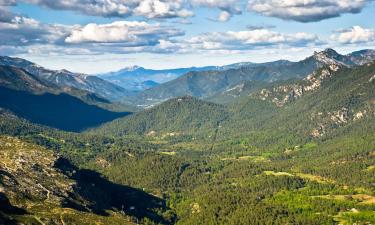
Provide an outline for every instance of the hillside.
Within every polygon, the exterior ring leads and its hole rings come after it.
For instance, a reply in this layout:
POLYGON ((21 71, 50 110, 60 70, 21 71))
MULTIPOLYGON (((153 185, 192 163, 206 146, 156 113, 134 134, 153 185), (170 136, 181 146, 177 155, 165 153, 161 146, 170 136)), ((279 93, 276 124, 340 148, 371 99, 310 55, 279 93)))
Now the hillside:
MULTIPOLYGON (((83 218, 108 224, 122 223, 122 218, 139 218, 142 224, 158 223, 167 224, 249 224, 256 220, 260 224, 301 224, 306 225, 325 224, 374 224, 374 190, 373 183, 375 159, 374 148, 374 84, 375 64, 350 68, 345 66, 321 68, 303 80, 268 84, 229 103, 226 107, 189 97, 172 99, 152 108, 112 122, 90 132, 80 133, 69 133, 40 127, 18 119, 1 118, 0 132, 20 137, 16 141, 4 140, 13 147, 21 145, 20 152, 10 148, 4 156, 6 167, 13 168, 11 153, 21 155, 26 162, 15 176, 21 185, 17 186, 5 182, 6 193, 24 193, 16 188, 24 188, 26 173, 35 180, 53 174, 56 178, 38 182, 48 190, 63 190, 50 193, 50 200, 56 201, 54 193, 64 196, 66 190, 54 183, 61 178, 59 171, 65 176, 63 183, 73 184, 73 193, 62 204, 63 214, 58 202, 48 203, 53 212, 45 212, 46 199, 39 205, 24 197, 14 198, 12 194, 2 194, 6 208, 1 210, 2 220, 32 221, 36 218, 45 223, 49 221, 79 221, 83 218), (73 161, 74 165, 43 148, 29 143, 38 143, 73 161), (314 137, 314 130, 322 124, 325 131, 314 137), (42 161, 36 166, 28 166, 30 161, 42 161), (52 161, 57 169, 49 170, 52 161), (102 216, 103 208, 110 216, 102 216), (33 154, 34 149, 40 149, 41 153, 33 154), (20 202, 34 207, 25 208, 20 202), (123 203, 126 217, 121 213, 123 203), (77 204, 87 210, 82 212, 77 204), (136 213, 129 206, 136 206, 136 213), (342 112, 343 105, 349 109, 342 112), (75 205, 64 205, 66 201, 75 205), (285 102, 279 102, 289 96, 285 102)), ((37 199, 45 199, 48 192, 35 183, 26 186, 41 194, 37 199)))
POLYGON ((275 85, 257 92, 230 105, 233 117, 222 124, 222 133, 218 133, 218 138, 226 139, 235 136, 241 139, 241 134, 250 143, 257 145, 291 145, 316 139, 325 139, 337 135, 336 131, 361 124, 365 121, 374 121, 375 99, 374 85, 375 63, 352 68, 342 67, 329 67, 318 70, 310 76, 298 82, 292 82, 280 85, 275 85))
POLYGON ((223 95, 216 96, 220 102, 228 101, 228 108, 191 98, 181 98, 173 99, 144 111, 104 125, 94 131, 103 134, 114 134, 118 136, 134 133, 143 135, 147 134, 161 136, 167 133, 186 135, 194 134, 209 142, 213 140, 217 141, 244 140, 257 147, 288 145, 308 142, 309 140, 322 138, 332 135, 340 128, 359 123, 363 120, 372 120, 374 113, 374 84, 375 64, 368 64, 361 66, 348 67, 342 64, 334 64, 320 68, 302 80, 282 81, 270 84, 258 82, 254 83, 249 81, 226 92, 230 97, 223 95), (225 100, 226 96, 230 100, 225 100))
POLYGON ((152 108, 146 110, 129 116, 124 118, 113 121, 98 128, 93 130, 94 133, 109 134, 120 136, 127 134, 156 135, 166 135, 177 136, 183 133, 191 134, 195 132, 211 130, 216 128, 219 122, 225 119, 228 115, 228 114, 223 106, 212 103, 202 101, 192 97, 182 97, 180 98, 172 99, 152 108))
POLYGON ((60 70, 56 71, 47 69, 40 66, 31 62, 20 58, 16 58, 1 56, 0 59, 0 65, 5 66, 13 66, 22 69, 43 81, 46 81, 59 87, 68 87, 77 89, 84 90, 94 93, 103 98, 111 100, 117 100, 123 97, 132 93, 118 86, 104 80, 98 77, 75 73, 65 70, 60 70))
POLYGON ((129 114, 126 112, 112 112, 97 106, 98 105, 109 106, 108 101, 86 91, 78 90, 71 88, 60 88, 31 74, 21 69, 5 66, 0 66, 0 108, 8 110, 17 115, 33 122, 69 131, 79 131, 117 118, 129 114))
POLYGON ((143 218, 148 217, 148 221, 162 222, 155 211, 162 210, 162 200, 136 189, 121 185, 115 184, 101 177, 98 173, 88 170, 81 170, 72 165, 69 161, 39 146, 27 143, 16 138, 5 136, 0 136, 0 154, 1 158, 0 167, 0 224, 91 224, 95 223, 112 224, 135 224, 143 218))

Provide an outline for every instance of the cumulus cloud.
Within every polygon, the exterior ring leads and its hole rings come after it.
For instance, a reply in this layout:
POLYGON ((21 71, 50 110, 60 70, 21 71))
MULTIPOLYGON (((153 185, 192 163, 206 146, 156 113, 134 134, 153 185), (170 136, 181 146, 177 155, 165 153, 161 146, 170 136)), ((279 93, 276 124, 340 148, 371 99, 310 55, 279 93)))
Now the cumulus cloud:
POLYGON ((362 28, 361 26, 353 26, 352 28, 348 29, 340 30, 335 34, 331 35, 331 39, 335 41, 337 41, 343 44, 349 44, 362 43, 375 42, 375 30, 371 29, 362 28))
POLYGON ((76 11, 88 15, 108 17, 126 17, 134 15, 138 16, 142 16, 146 18, 163 18, 184 17, 188 17, 194 14, 188 9, 186 0, 76 0, 62 1, 40 0, 24 0, 24 1, 57 10, 67 10, 76 11))
MULTIPOLYGON (((88 15, 108 17, 117 17, 124 18, 130 16, 141 16, 149 19, 172 18, 186 18, 194 16, 193 8, 198 7, 214 8, 220 10, 217 20, 222 21, 227 21, 234 15, 243 13, 240 6, 241 0, 75 0, 63 1, 41 0, 22 0, 32 4, 36 4, 56 10, 69 10, 79 12, 88 15)), ((0 0, 3 1, 10 2, 13 4, 18 0, 0 0)))
POLYGON ((172 49, 170 39, 185 34, 180 30, 172 27, 160 25, 159 23, 152 23, 133 21, 119 21, 107 24, 102 24, 72 25, 50 24, 42 23, 34 19, 11 13, 7 8, 0 7, 0 48, 4 54, 12 52, 17 55, 21 50, 30 54, 47 54, 57 53, 76 54, 80 53, 89 54, 112 53, 149 52, 168 52, 176 50, 176 45, 172 49))
POLYGON ((202 35, 196 36, 187 41, 189 44, 195 48, 201 49, 212 50, 224 49, 227 50, 237 50, 252 49, 258 47, 263 47, 279 45, 288 46, 298 46, 317 45, 322 43, 316 35, 312 34, 304 33, 284 34, 272 31, 265 29, 257 29, 255 30, 251 30, 239 31, 217 32, 207 33, 202 35))
POLYGON ((29 18, 15 15, 7 21, 0 21, 0 45, 15 46, 23 46, 35 44, 38 44, 56 43, 60 41, 62 36, 68 34, 69 27, 61 25, 55 25, 43 24, 36 20, 29 18))
POLYGON ((121 43, 122 46, 139 46, 156 45, 161 40, 166 40, 172 37, 180 36, 184 34, 183 32, 177 29, 170 27, 162 26, 159 24, 150 24, 146 22, 128 21, 118 21, 108 24, 89 24, 83 27, 76 27, 71 33, 65 40, 66 43, 75 43, 73 44, 82 43, 121 43))
POLYGON ((224 22, 229 21, 229 20, 232 16, 229 12, 225 11, 223 11, 219 14, 218 19, 218 21, 224 22))
POLYGON ((134 9, 134 14, 144 16, 148 18, 162 18, 185 17, 189 17, 195 15, 190 11, 185 8, 184 7, 184 1, 182 0, 165 1, 153 0, 142 0, 144 1, 140 1, 138 6, 134 9))
POLYGON ((340 16, 341 14, 348 13, 359 13, 364 7, 369 0, 249 0, 248 5, 248 11, 254 11, 267 16, 275 17, 287 20, 292 20, 300 22, 312 22, 340 16))

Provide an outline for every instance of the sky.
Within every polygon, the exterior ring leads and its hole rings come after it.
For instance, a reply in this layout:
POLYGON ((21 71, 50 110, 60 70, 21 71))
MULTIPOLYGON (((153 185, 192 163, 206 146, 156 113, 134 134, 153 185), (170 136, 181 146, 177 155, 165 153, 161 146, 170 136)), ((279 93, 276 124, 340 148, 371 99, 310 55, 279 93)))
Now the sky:
POLYGON ((362 49, 375 49, 375 1, 371 0, 0 0, 0 55, 5 55, 24 58, 51 69, 66 69, 76 72, 95 74, 118 70, 125 67, 136 65, 154 69, 215 65, 224 65, 239 62, 264 62, 282 59, 297 61, 326 48, 333 48, 343 54, 362 49))

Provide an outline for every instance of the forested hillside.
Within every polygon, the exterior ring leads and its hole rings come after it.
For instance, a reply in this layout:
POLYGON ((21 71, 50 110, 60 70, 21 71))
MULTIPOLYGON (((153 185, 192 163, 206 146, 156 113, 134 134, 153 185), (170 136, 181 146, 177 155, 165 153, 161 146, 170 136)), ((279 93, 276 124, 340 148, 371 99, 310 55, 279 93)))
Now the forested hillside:
POLYGON ((80 131, 129 114, 126 112, 114 112, 98 107, 100 106, 109 107, 113 107, 109 101, 86 91, 72 88, 61 88, 53 84, 43 80, 19 68, 6 66, 0 66, 0 108, 7 110, 18 116, 28 119, 32 122, 70 131, 80 131))
MULTIPOLYGON (((284 81, 292 79, 303 79, 318 69, 325 66, 334 65, 349 67, 365 64, 375 59, 374 51, 370 50, 364 51, 354 52, 348 55, 342 55, 330 48, 320 52, 316 52, 311 56, 297 62, 282 61, 277 61, 273 62, 256 64, 245 64, 233 67, 229 66, 225 70, 193 71, 189 72, 182 76, 174 80, 165 83, 153 88, 141 92, 134 96, 125 97, 124 101, 144 106, 149 106, 180 96, 188 95, 203 99, 207 98, 211 98, 229 91, 237 86, 242 84, 247 81, 258 82, 253 84, 271 83, 278 81, 284 81)), ((216 102, 221 99, 216 97, 216 102)))
MULTIPOLYGON (((14 102, 0 101, 8 107, 0 112, 0 152, 2 160, 0 164, 0 223, 19 224, 90 224, 95 221, 104 224, 189 224, 193 225, 242 224, 295 224, 299 225, 334 224, 375 224, 375 63, 366 62, 362 65, 352 65, 338 56, 334 61, 320 67, 302 79, 283 80, 274 82, 242 81, 228 90, 213 96, 210 100, 226 104, 213 103, 190 96, 182 96, 171 99, 151 108, 109 122, 80 133, 73 133, 50 127, 46 123, 30 119, 35 106, 47 95, 54 99, 49 103, 62 102, 61 95, 39 92, 49 86, 23 73, 19 74, 18 78, 2 87, 1 99, 18 99, 23 107, 13 107, 14 102), (6 98, 6 91, 13 91, 6 98), (19 93, 28 93, 18 98, 19 93)), ((89 119, 90 111, 82 107, 82 115, 89 119)), ((64 114, 69 114, 67 103, 59 110, 64 114)), ((56 114, 64 126, 68 124, 61 114, 56 114)), ((75 125, 86 120, 78 119, 75 125)), ((76 106, 70 110, 81 109, 76 106)))

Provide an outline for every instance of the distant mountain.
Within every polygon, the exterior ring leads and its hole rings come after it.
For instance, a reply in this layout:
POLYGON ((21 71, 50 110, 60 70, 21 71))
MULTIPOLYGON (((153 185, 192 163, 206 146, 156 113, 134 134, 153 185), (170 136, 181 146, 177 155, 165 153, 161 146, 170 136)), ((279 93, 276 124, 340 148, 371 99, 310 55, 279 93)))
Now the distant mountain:
POLYGON ((99 97, 92 93, 73 88, 61 88, 21 69, 11 66, 0 66, 0 108, 6 109, 18 116, 26 119, 32 122, 49 126, 69 131, 79 131, 89 127, 96 126, 100 124, 128 114, 130 113, 122 113, 112 112, 99 107, 97 105, 110 103, 105 99, 99 97))
POLYGON ((200 98, 210 98, 214 96, 227 91, 237 85, 241 85, 245 81, 272 82, 293 79, 299 79, 304 78, 318 69, 326 65, 342 65, 347 67, 364 64, 375 59, 375 51, 371 50, 367 50, 362 52, 357 52, 347 55, 341 55, 332 49, 327 49, 320 52, 316 52, 311 56, 301 61, 295 62, 284 61, 284 60, 266 63, 256 64, 251 63, 247 64, 234 64, 233 69, 231 66, 225 67, 230 69, 207 71, 196 71, 190 72, 176 79, 139 93, 135 97, 126 98, 126 100, 135 104, 146 107, 162 102, 168 99, 180 96, 189 95, 200 98))
POLYGON ((143 68, 138 66, 132 66, 120 70, 116 72, 112 72, 98 75, 104 79, 122 87, 126 89, 136 91, 140 91, 148 89, 158 85, 159 84, 167 82, 177 78, 186 73, 192 71, 197 71, 216 70, 220 67, 211 66, 205 67, 180 68, 174 69, 156 70, 143 68), (153 85, 145 85, 145 82, 153 82, 153 85))
MULTIPOLYGON (((136 134, 151 135, 162 138, 172 137, 176 140, 207 140, 211 143, 225 143, 240 140, 244 140, 254 146, 293 146, 316 139, 342 135, 358 131, 357 129, 370 130, 374 128, 375 112, 375 62, 360 66, 350 67, 343 65, 327 65, 315 71, 306 78, 272 83, 268 83, 249 81, 242 82, 239 86, 235 86, 226 91, 236 96, 239 92, 247 93, 232 100, 225 106, 208 102, 192 97, 184 97, 174 98, 141 112, 105 124, 91 131, 97 134, 120 136, 128 134, 136 134), (343 129, 347 133, 342 133, 343 129)), ((226 98, 225 94, 219 97, 226 98)))
POLYGON ((371 50, 368 49, 364 50, 356 51, 348 55, 351 60, 352 61, 356 64, 361 65, 363 65, 367 63, 372 62, 375 58, 375 50, 371 50))
POLYGON ((111 100, 117 100, 127 95, 131 94, 131 92, 123 88, 102 79, 98 77, 83 74, 75 73, 65 70, 49 70, 29 61, 20 58, 16 58, 4 56, 0 56, 0 65, 7 66, 12 66, 20 68, 37 77, 41 80, 47 81, 59 87, 70 87, 74 88, 88 91, 96 94, 104 98, 111 100))
POLYGON ((285 60, 280 60, 278 61, 265 63, 261 63, 243 62, 231 64, 223 66, 213 66, 199 67, 181 68, 160 70, 156 70, 148 69, 142 67, 136 66, 128 67, 120 70, 116 72, 112 72, 103 74, 99 74, 100 77, 111 82, 120 86, 126 89, 136 91, 141 91, 146 90, 175 79, 189 72, 216 71, 222 71, 232 69, 237 69, 243 67, 252 67, 274 65, 272 66, 281 65, 286 65, 292 63, 292 62, 285 60), (152 85, 145 84, 145 82, 153 82, 152 85))

